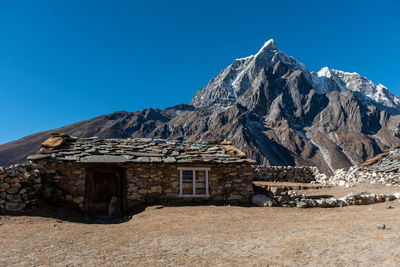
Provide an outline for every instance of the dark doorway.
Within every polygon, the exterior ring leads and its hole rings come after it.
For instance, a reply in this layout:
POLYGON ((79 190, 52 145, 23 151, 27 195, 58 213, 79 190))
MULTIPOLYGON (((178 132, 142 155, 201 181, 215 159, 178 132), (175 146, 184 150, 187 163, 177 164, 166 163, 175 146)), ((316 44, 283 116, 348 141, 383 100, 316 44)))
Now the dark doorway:
POLYGON ((108 214, 109 210, 109 206, 112 198, 117 196, 118 202, 116 204, 119 213, 121 211, 122 203, 122 185, 121 172, 113 170, 95 170, 91 172, 88 183, 88 197, 89 201, 88 210, 90 214, 108 214))

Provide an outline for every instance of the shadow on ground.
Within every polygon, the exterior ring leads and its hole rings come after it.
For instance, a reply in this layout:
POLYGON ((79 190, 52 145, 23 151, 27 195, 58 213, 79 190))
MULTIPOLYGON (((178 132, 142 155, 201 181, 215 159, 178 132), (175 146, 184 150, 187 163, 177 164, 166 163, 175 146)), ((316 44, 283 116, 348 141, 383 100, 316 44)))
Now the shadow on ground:
MULTIPOLYGON (((195 202, 193 203, 189 202, 187 203, 175 203, 173 204, 169 203, 157 204, 153 203, 148 205, 140 205, 121 214, 113 216, 105 215, 88 215, 83 213, 75 208, 69 206, 59 207, 49 205, 34 209, 21 212, 0 212, 0 217, 7 217, 26 216, 50 218, 56 219, 57 222, 61 223, 65 221, 70 222, 88 224, 120 224, 131 220, 148 208, 159 209, 166 207, 200 206, 227 206, 230 204, 223 203, 195 202)), ((251 207, 251 205, 236 205, 234 206, 247 207, 251 207)))
POLYGON ((135 209, 120 215, 113 216, 103 215, 99 215, 93 216, 87 215, 75 209, 70 207, 65 207, 45 206, 38 209, 33 210, 29 210, 21 212, 6 212, 0 213, 0 216, 6 217, 25 216, 52 218, 56 219, 57 222, 61 222, 65 221, 78 223, 91 224, 117 224, 126 222, 130 220, 135 216, 145 210, 145 206, 138 207, 135 209))

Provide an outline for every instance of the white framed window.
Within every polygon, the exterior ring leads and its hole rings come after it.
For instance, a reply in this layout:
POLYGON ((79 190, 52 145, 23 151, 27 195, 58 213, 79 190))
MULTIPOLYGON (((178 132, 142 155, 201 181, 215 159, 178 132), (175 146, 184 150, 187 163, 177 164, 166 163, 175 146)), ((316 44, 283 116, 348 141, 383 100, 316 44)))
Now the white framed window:
POLYGON ((180 175, 180 188, 179 197, 209 197, 208 173, 210 169, 208 168, 201 168, 183 167, 178 168, 180 175))

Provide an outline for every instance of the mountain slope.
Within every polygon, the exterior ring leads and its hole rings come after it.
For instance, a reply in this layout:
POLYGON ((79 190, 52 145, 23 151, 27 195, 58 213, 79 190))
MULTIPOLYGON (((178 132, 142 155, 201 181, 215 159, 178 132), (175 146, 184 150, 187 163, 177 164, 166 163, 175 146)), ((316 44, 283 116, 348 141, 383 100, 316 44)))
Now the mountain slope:
MULTIPOLYGON (((326 68, 316 73, 310 73, 302 63, 280 51, 273 40, 269 40, 256 54, 242 59, 237 59, 206 86, 198 91, 189 105, 180 105, 162 110, 148 109, 136 112, 118 112, 63 127, 57 131, 81 137, 93 136, 122 138, 139 137, 186 138, 191 141, 195 140, 204 141, 218 139, 229 139, 239 148, 261 164, 280 165, 315 165, 323 172, 329 173, 338 168, 347 168, 354 164, 360 163, 388 147, 400 144, 399 133, 399 99, 388 91, 386 87, 378 86, 357 74, 351 74, 326 68)), ((40 142, 48 136, 49 132, 43 132, 0 146, 0 166, 22 161, 24 157, 37 149, 40 142)))
POLYGON ((62 132, 73 136, 84 137, 98 136, 104 138, 111 138, 144 137, 150 135, 158 135, 164 124, 174 117, 183 113, 193 110, 191 106, 182 104, 162 110, 154 109, 149 108, 138 112, 126 112, 122 111, 97 117, 89 120, 79 122, 49 131, 39 132, 5 144, 0 146, 0 166, 6 166, 25 161, 27 156, 36 152, 39 148, 41 143, 48 138, 51 132, 62 132))

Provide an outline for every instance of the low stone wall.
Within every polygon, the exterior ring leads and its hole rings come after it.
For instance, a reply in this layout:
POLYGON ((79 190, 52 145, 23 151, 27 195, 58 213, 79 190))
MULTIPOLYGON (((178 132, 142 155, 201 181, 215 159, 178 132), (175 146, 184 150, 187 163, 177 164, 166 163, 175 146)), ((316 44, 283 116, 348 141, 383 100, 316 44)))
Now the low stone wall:
POLYGON ((0 211, 21 211, 21 210, 37 206, 39 203, 40 194, 42 189, 42 183, 41 178, 37 176, 37 172, 29 165, 14 165, 4 169, 5 168, 0 167, 0 211))
POLYGON ((359 166, 354 166, 347 170, 341 169, 335 170, 335 174, 329 177, 325 176, 319 176, 317 180, 321 183, 326 184, 344 186, 348 186, 352 184, 360 183, 377 184, 381 184, 390 186, 393 185, 400 185, 400 173, 397 171, 390 171, 386 172, 373 170, 359 166))
POLYGON ((292 182, 305 183, 309 183, 316 180, 321 175, 316 167, 306 166, 302 167, 280 166, 254 166, 254 181, 282 182, 292 182))
POLYGON ((294 190, 286 190, 282 187, 277 190, 272 191, 267 189, 264 187, 255 185, 254 189, 255 193, 252 198, 252 203, 257 206, 268 207, 278 206, 281 207, 288 207, 309 208, 318 207, 322 208, 341 207, 355 205, 366 205, 392 201, 400 198, 400 191, 391 195, 362 192, 352 192, 341 198, 335 198, 331 197, 327 198, 315 196, 316 195, 309 197, 304 194, 299 194, 294 190))

